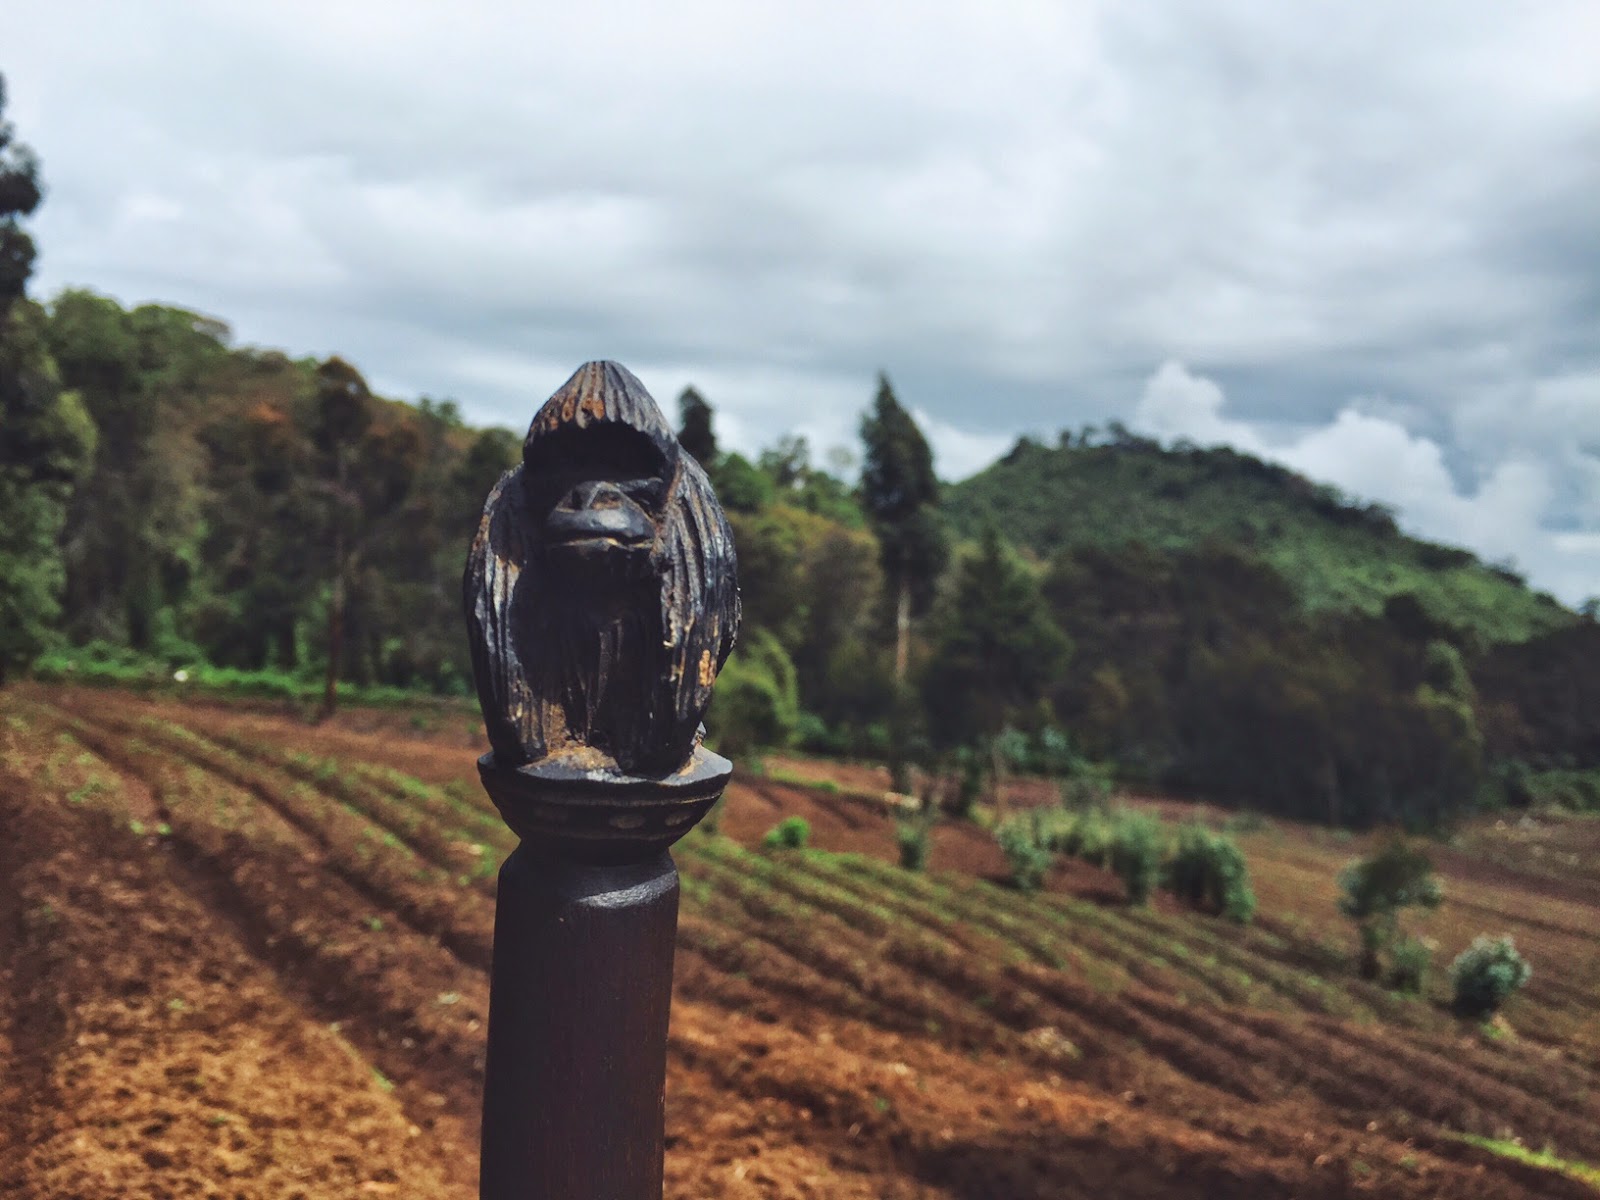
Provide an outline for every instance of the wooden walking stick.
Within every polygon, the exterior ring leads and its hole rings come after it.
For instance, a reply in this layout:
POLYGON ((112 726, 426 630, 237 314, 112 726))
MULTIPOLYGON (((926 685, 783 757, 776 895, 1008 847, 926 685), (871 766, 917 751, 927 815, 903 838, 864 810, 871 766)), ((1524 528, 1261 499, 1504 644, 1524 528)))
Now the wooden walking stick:
POLYGON ((684 451, 642 383, 618 363, 597 362, 582 367, 534 416, 519 465, 491 491, 467 566, 464 592, 476 684, 492 750, 478 761, 484 787, 521 843, 502 867, 498 891, 485 1088, 480 1196, 487 1200, 661 1200, 664 1077, 679 882, 668 848, 703 816, 724 790, 732 764, 699 745, 713 682, 733 645, 740 617, 734 548, 728 525, 702 470, 684 451))

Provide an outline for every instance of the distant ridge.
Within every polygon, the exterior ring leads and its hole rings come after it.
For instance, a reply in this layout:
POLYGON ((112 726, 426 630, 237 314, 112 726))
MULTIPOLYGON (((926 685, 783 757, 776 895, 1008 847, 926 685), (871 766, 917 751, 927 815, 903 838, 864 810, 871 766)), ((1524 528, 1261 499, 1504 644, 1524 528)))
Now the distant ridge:
POLYGON ((1113 424, 1109 437, 1089 441, 1066 433, 1055 448, 1025 437, 991 467, 945 490, 944 511, 957 533, 973 538, 991 521, 1014 543, 1045 560, 1062 550, 1085 546, 1113 547, 1137 541, 1164 552, 1221 542, 1257 557, 1287 578, 1306 609, 1380 613, 1389 597, 1412 593, 1431 617, 1490 643, 1521 641, 1574 623, 1579 617, 1548 594, 1531 590, 1515 569, 1484 563, 1469 551, 1404 535, 1386 506, 1360 503, 1286 468, 1228 448, 1203 449, 1180 443, 1169 449, 1113 424))

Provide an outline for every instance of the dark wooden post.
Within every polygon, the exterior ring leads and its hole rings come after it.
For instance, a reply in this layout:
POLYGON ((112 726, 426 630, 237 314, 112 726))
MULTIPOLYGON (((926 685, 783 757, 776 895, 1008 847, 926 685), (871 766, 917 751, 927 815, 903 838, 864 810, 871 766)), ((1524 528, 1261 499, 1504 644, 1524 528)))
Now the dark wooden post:
POLYGON ((698 744, 712 685, 733 644, 739 619, 735 556, 729 528, 705 478, 637 379, 616 363, 587 363, 535 414, 519 465, 490 494, 466 570, 465 601, 477 688, 492 748, 478 763, 484 787, 521 843, 501 869, 493 959, 480 1192, 484 1200, 661 1200, 664 1078, 679 883, 668 848, 708 811, 726 785, 732 765, 698 744))

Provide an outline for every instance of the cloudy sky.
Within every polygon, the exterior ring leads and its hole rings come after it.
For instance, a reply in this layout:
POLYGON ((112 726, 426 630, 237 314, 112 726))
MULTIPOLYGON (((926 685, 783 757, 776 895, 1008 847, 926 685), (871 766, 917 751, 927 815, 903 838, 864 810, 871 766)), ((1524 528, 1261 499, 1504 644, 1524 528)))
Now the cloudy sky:
POLYGON ((225 318, 242 342, 352 358, 387 395, 456 397, 471 420, 519 426, 581 360, 606 356, 627 362, 666 405, 692 380, 716 406, 723 441, 751 451, 796 428, 820 450, 850 442, 881 367, 925 424, 947 478, 977 470, 1020 435, 1119 419, 1146 433, 1240 446, 1399 509, 1407 529, 1510 559, 1569 603, 1600 591, 1600 5, 1593 0, 1377 0, 908 3, 421 3, 11 0, 0 55, 12 120, 41 156, 50 193, 33 226, 43 254, 34 292, 85 284, 129 302, 163 300, 225 318))

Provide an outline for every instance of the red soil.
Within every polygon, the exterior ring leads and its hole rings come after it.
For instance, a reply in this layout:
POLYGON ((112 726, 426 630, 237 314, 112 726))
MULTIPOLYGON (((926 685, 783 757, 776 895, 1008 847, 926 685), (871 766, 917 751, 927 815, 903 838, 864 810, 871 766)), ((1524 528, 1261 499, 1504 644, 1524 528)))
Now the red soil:
MULTIPOLYGON (((1044 896, 1027 897, 979 882, 1005 869, 991 839, 971 825, 939 826, 928 878, 891 871, 895 818, 881 803, 742 775, 730 790, 720 840, 692 834, 677 854, 685 882, 667 1096, 668 1195, 687 1197, 1354 1197, 1582 1197, 1585 1185, 1464 1146, 1448 1132, 1510 1133, 1578 1159, 1600 1160, 1600 912, 1582 872, 1566 875, 1507 839, 1439 854, 1450 898, 1434 931, 1450 953, 1485 924, 1510 928, 1536 965, 1535 983, 1511 1014, 1521 1038, 1486 1042, 1426 1002, 1401 1002, 1348 979, 1340 957, 1347 934, 1331 905, 1333 871, 1360 846, 1289 828, 1244 835, 1268 919, 1245 931, 1176 911, 1129 912, 1107 874, 1081 865, 1058 869, 1044 896), (742 852, 788 814, 810 821, 813 845, 861 860, 742 852)), ((480 866, 510 844, 477 791, 465 722, 418 732, 402 716, 357 714, 313 730, 281 715, 40 688, 0 696, 0 1196, 213 1197, 472 1196, 493 883, 480 866)), ((874 792, 871 767, 832 776, 845 792, 874 792)))

